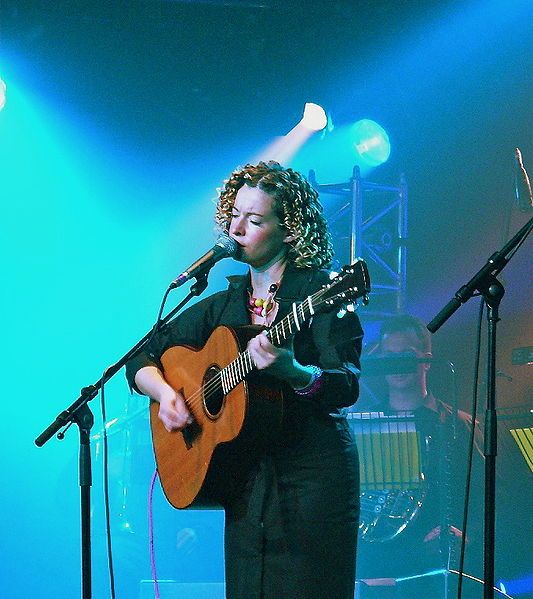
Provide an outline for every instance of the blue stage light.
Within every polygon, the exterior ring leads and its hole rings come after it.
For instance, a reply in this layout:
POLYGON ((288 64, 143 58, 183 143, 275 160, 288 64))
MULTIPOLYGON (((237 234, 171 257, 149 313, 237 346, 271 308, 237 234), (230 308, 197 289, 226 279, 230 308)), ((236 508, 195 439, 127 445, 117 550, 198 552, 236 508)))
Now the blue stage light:
POLYGON ((362 119, 353 124, 350 128, 350 134, 354 150, 365 166, 376 167, 386 162, 390 155, 391 149, 389 137, 387 133, 379 124, 372 120, 368 119, 362 119))

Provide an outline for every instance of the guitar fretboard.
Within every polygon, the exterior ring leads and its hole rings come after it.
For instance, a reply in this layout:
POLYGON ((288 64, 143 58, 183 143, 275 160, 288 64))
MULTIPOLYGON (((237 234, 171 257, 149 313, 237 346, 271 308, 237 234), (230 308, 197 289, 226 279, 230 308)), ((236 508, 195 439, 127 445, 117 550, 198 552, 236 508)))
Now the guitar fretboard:
MULTIPOLYGON (((323 290, 320 290, 299 304, 293 303, 291 312, 270 329, 266 330, 267 337, 272 344, 278 346, 282 344, 289 336, 299 331, 301 327, 315 312, 313 305, 321 294, 323 290)), ((219 374, 220 378, 220 383, 223 393, 226 394, 239 384, 255 367, 251 357, 249 351, 245 349, 236 359, 221 370, 219 374)))

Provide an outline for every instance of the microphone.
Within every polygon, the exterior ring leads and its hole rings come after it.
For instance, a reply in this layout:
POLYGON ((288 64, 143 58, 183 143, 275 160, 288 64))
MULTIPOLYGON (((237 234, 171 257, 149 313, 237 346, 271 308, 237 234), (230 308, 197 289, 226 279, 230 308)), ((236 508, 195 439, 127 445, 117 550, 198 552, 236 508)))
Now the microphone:
POLYGON ((523 164, 522 155, 519 148, 515 148, 515 157, 517 165, 515 191, 516 197, 520 211, 527 212, 533 208, 533 196, 530 181, 526 170, 523 164))
POLYGON ((203 274, 208 271, 220 260, 227 257, 235 257, 240 247, 237 242, 226 234, 221 234, 215 245, 175 279, 169 284, 169 289, 174 289, 181 286, 188 280, 203 274))

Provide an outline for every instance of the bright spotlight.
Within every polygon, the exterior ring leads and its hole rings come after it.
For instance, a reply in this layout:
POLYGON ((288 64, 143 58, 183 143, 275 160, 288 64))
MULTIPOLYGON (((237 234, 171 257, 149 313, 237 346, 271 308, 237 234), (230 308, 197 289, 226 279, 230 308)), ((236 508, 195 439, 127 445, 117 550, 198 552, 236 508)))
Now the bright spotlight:
POLYGON ((391 148, 388 135, 384 129, 376 122, 368 119, 364 119, 356 122, 351 128, 351 137, 354 149, 364 164, 368 166, 375 167, 387 161, 390 155, 391 148))
POLYGON ((5 83, 1 78, 0 80, 0 109, 1 111, 4 107, 6 102, 6 90, 7 88, 5 83))
POLYGON ((306 103, 304 107, 304 111, 301 124, 311 131, 320 131, 325 128, 328 123, 327 115, 322 107, 313 103, 306 103))
POLYGON ((328 125, 328 118, 323 108, 316 104, 310 103, 306 103, 304 109, 303 115, 300 121, 285 135, 276 139, 254 157, 254 161, 265 160, 275 160, 283 164, 287 163, 313 135, 322 130, 328 125))

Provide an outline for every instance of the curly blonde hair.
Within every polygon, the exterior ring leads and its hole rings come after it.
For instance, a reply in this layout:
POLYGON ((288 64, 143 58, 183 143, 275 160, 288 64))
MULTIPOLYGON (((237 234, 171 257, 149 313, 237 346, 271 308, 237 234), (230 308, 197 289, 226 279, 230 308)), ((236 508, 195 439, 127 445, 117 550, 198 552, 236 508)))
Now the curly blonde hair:
POLYGON ((238 190, 245 184, 251 187, 257 187, 273 198, 273 209, 288 234, 295 238, 289 243, 288 260, 299 268, 321 268, 330 266, 333 256, 331 239, 323 213, 323 208, 318 198, 318 194, 301 174, 274 161, 260 162, 256 165, 248 164, 234 171, 219 192, 215 217, 215 223, 220 230, 227 233, 229 229, 233 207, 238 190))

